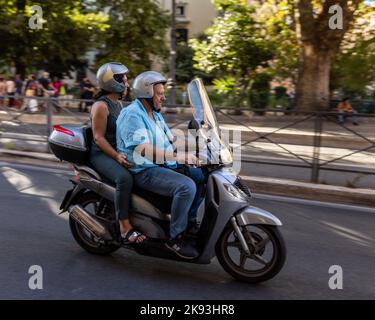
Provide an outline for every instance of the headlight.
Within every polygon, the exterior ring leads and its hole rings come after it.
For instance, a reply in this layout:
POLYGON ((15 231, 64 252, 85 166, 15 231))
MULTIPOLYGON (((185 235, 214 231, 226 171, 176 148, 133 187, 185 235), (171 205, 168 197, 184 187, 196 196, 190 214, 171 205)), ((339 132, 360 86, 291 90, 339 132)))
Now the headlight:
POLYGON ((236 198, 244 201, 248 201, 248 197, 244 192, 233 185, 231 184, 224 184, 224 185, 226 189, 230 194, 236 198))

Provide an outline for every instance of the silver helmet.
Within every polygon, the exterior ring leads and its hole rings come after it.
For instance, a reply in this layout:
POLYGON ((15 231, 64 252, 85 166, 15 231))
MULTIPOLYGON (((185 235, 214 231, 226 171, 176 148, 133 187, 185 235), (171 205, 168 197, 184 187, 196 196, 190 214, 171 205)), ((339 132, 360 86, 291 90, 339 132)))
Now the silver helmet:
POLYGON ((118 62, 109 62, 102 65, 98 70, 96 76, 98 83, 100 88, 109 92, 120 93, 124 92, 126 88, 125 84, 123 83, 122 78, 117 80, 116 79, 116 75, 126 74, 129 71, 127 67, 122 64, 118 62))
POLYGON ((160 83, 164 85, 167 81, 165 77, 159 73, 154 71, 147 71, 138 75, 134 80, 132 90, 136 98, 152 98, 154 94, 154 91, 153 86, 160 83))

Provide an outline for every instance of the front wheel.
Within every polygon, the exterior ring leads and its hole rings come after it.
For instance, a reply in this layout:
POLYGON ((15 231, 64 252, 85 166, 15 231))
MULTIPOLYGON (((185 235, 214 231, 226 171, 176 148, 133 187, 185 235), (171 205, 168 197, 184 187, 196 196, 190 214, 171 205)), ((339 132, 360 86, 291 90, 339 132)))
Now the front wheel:
POLYGON ((263 282, 272 278, 282 269, 286 259, 286 247, 282 236, 279 230, 276 226, 264 225, 247 225, 240 228, 243 235, 249 248, 250 254, 247 254, 241 245, 237 235, 230 222, 223 231, 216 245, 216 253, 218 260, 226 272, 227 272, 236 279, 246 282, 253 283, 263 282))

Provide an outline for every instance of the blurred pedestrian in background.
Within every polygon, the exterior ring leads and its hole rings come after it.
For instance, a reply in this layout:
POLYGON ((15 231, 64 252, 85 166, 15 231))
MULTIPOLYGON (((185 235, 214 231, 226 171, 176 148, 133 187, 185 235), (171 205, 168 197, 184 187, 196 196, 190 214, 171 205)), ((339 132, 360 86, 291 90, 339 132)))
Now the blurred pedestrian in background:
MULTIPOLYGON (((53 91, 52 97, 54 98, 53 101, 53 105, 58 113, 59 112, 62 111, 61 110, 58 99, 60 96, 62 92, 62 88, 64 88, 64 85, 59 78, 55 76, 51 85, 51 88, 53 91)), ((64 91, 65 93, 65 90, 64 91)))
POLYGON ((40 85, 41 85, 43 89, 48 91, 49 90, 51 89, 50 85, 49 74, 48 72, 43 72, 42 78, 41 76, 38 80, 38 81, 40 85))
POLYGON ((344 124, 346 119, 346 117, 350 116, 352 119, 352 124, 354 125, 358 125, 358 117, 356 116, 357 112, 357 111, 353 109, 352 105, 350 103, 348 98, 344 98, 338 105, 337 107, 337 111, 340 113, 338 117, 338 120, 339 124, 344 124))
MULTIPOLYGON (((81 89, 82 87, 81 99, 90 100, 92 100, 95 91, 95 87, 94 86, 88 78, 83 78, 82 80, 81 89)), ((79 111, 82 112, 89 112, 88 107, 91 107, 92 103, 91 101, 84 101, 86 102, 81 102, 79 105, 79 111)))
POLYGON ((16 89, 14 78, 12 75, 6 82, 6 93, 8 97, 8 108, 10 108, 14 106, 14 97, 16 89))
POLYGON ((0 75, 0 107, 4 107, 5 105, 5 101, 6 87, 4 79, 4 77, 0 75))
POLYGON ((15 85, 15 108, 16 106, 19 110, 22 107, 23 103, 23 99, 21 98, 23 90, 23 81, 20 74, 16 74, 15 85))
POLYGON ((24 93, 27 98, 26 98, 24 103, 23 108, 30 112, 34 112, 38 111, 38 105, 37 100, 33 97, 37 96, 37 90, 40 86, 36 80, 34 75, 30 74, 27 79, 25 87, 24 93))

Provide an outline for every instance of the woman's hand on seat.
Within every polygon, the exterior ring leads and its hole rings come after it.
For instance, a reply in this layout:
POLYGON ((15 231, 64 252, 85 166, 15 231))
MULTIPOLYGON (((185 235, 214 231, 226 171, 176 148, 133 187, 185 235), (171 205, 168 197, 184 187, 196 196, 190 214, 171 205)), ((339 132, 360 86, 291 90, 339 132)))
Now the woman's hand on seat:
POLYGON ((126 155, 124 154, 122 154, 118 153, 116 157, 116 161, 121 165, 127 168, 129 168, 133 167, 133 164, 127 161, 126 155))

